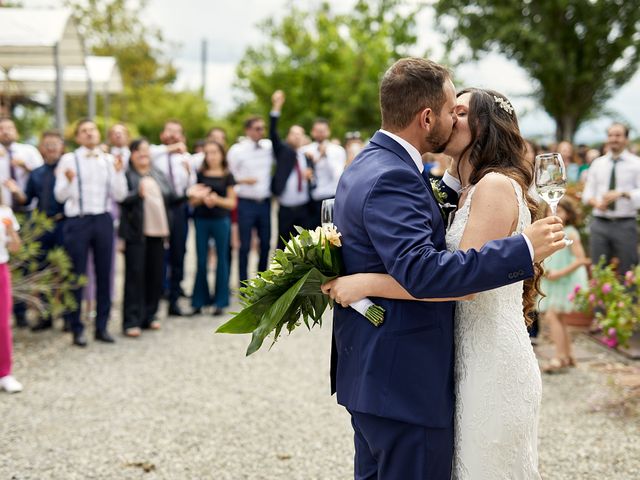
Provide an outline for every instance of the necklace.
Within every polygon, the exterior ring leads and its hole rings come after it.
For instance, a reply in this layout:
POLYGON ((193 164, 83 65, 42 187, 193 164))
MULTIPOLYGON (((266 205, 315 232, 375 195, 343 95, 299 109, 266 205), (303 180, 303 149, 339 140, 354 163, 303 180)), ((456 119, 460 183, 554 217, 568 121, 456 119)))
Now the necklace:
POLYGON ((469 184, 461 188, 460 193, 459 191, 459 196, 468 191, 473 185, 474 184, 469 184))

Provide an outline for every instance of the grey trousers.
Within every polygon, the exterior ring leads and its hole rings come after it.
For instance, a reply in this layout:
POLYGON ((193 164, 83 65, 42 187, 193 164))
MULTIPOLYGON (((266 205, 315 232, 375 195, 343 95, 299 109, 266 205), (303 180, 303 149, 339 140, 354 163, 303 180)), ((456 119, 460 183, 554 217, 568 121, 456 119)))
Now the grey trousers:
POLYGON ((638 264, 638 229, 636 219, 631 219, 609 220, 598 217, 594 217, 590 227, 590 251, 593 264, 597 264, 601 257, 604 256, 608 264, 614 256, 619 259, 618 273, 623 274, 634 266, 638 264))

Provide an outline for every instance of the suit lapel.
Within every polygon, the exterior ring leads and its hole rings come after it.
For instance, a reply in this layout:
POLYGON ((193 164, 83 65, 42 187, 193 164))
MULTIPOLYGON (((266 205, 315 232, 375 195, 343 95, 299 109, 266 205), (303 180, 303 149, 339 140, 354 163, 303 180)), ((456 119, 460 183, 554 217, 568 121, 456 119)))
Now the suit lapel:
POLYGON ((397 156, 405 163, 409 165, 421 178, 427 190, 437 205, 444 222, 445 218, 444 212, 440 204, 437 200, 433 191, 429 177, 428 172, 425 170, 421 173, 413 160, 405 148, 396 141, 387 135, 379 131, 377 131, 371 139, 371 143, 392 152, 397 156))

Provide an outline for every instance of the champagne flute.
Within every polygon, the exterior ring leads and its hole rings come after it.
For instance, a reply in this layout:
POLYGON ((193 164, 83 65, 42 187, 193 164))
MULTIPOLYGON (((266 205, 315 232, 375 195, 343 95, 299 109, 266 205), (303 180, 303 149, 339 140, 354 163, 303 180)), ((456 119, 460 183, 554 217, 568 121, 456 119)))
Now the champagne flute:
MULTIPOLYGON (((535 181, 536 189, 541 198, 549 205, 552 215, 556 215, 558 203, 565 193, 567 180, 566 169, 562 157, 560 153, 546 153, 535 156, 535 181)), ((565 233, 564 242, 568 246, 574 242, 568 238, 565 233)))
POLYGON ((333 227, 333 217, 334 203, 334 199, 327 199, 322 201, 321 210, 321 223, 322 227, 333 227))

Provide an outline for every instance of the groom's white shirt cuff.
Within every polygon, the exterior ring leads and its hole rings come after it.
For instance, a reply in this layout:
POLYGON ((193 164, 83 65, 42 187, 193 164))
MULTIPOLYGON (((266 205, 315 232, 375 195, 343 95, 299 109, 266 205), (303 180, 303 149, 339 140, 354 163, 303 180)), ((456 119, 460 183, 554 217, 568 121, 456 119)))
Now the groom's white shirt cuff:
POLYGON ((534 261, 534 251, 533 246, 530 240, 525 233, 520 234, 522 235, 528 247, 532 262, 534 261))
POLYGON ((445 170, 445 172, 442 178, 442 180, 445 184, 445 185, 459 194, 462 188, 462 186, 459 180, 448 172, 448 170, 445 170))

